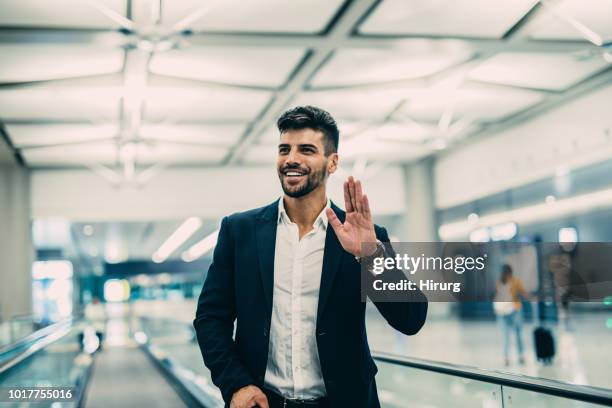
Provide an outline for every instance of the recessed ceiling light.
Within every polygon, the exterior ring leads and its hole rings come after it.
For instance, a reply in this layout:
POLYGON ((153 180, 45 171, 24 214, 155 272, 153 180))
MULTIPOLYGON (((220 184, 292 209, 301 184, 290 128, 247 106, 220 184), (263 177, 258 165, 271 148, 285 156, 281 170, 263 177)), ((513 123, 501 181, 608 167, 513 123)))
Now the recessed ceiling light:
POLYGON ((190 217, 181 224, 173 234, 169 237, 167 239, 153 255, 152 258, 153 262, 160 263, 164 261, 178 248, 194 234, 202 225, 202 221, 197 217, 190 217))
POLYGON ((219 230, 216 230, 195 244, 190 248, 182 254, 182 259, 186 262, 190 262, 195 260, 199 258, 205 254, 216 246, 219 230))

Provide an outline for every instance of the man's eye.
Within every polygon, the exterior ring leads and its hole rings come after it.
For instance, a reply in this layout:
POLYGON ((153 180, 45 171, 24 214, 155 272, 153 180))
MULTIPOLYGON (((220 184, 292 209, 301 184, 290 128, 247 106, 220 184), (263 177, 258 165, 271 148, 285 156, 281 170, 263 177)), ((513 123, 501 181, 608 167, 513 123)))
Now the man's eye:
POLYGON ((288 153, 288 149, 286 148, 280 148, 279 150, 279 154, 286 154, 288 153))

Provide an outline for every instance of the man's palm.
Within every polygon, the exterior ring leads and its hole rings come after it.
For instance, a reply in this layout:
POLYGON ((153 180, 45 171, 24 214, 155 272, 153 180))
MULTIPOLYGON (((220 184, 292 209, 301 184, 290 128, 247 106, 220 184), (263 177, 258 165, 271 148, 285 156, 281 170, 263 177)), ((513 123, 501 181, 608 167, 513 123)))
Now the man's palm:
POLYGON ((345 222, 342 224, 333 211, 329 208, 327 211, 328 218, 344 250, 356 256, 363 256, 362 251, 362 245, 365 243, 372 243, 376 241, 376 237, 367 196, 362 192, 361 183, 350 177, 344 185, 344 190, 346 214, 345 222))

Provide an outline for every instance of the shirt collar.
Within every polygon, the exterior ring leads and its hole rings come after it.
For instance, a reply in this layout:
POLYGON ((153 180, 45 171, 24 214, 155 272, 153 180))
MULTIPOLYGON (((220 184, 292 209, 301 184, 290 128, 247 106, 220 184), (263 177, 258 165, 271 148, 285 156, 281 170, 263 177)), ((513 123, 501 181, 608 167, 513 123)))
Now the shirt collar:
MULTIPOLYGON (((325 207, 318 216, 313 224, 316 227, 321 225, 325 231, 328 225, 328 218, 326 214, 326 209, 331 207, 331 202, 328 198, 325 207)), ((277 223, 284 221, 291 223, 292 222, 289 217, 285 209, 283 197, 279 198, 278 210, 278 214, 277 223)))

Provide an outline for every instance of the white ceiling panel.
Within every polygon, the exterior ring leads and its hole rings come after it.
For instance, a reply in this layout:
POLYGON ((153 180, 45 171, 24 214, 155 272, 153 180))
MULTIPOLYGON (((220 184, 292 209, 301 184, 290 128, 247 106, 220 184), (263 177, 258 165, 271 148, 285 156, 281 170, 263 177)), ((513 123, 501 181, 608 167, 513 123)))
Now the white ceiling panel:
POLYGON ((41 125, 21 124, 6 125, 7 132, 14 146, 19 148, 23 147, 78 142, 85 142, 115 137, 118 132, 118 126, 115 124, 95 125, 91 124, 51 124, 41 125))
MULTIPOLYGON (((556 3, 556 13, 571 17, 585 26, 599 36, 604 42, 612 39, 612 1, 608 0, 565 0, 556 3)), ((541 13, 541 17, 535 19, 528 27, 532 30, 530 36, 535 39, 558 40, 583 40, 585 39, 577 29, 571 24, 556 15, 551 11, 541 13)))
POLYGON ((431 153, 431 149, 422 144, 381 140, 370 135, 366 135, 361 137, 357 137, 339 146, 339 154, 341 159, 351 161, 360 158, 372 160, 384 160, 385 162, 398 161, 413 161, 423 157, 431 153))
POLYGON ((271 166, 275 165, 277 156, 277 146, 270 144, 258 144, 250 147, 246 152, 243 159, 243 163, 248 164, 270 164, 271 166))
POLYGON ((344 0, 269 0, 263 1, 259 0, 221 1, 204 2, 197 0, 184 0, 163 2, 163 23, 172 25, 206 7, 206 12, 190 26, 195 31, 226 32, 257 32, 316 33, 324 30, 344 0))
POLYGON ((222 122, 239 121, 243 122, 252 120, 264 107, 271 97, 271 92, 215 88, 200 88, 194 87, 190 88, 172 87, 152 87, 147 90, 145 106, 145 115, 147 119, 176 121, 183 120, 222 122))
POLYGON ((438 122, 445 112, 451 111, 452 118, 466 118, 486 122, 500 120, 517 112, 532 106, 544 99, 540 93, 529 91, 505 89, 497 89, 460 88, 455 90, 424 90, 411 92, 409 99, 399 114, 404 114, 417 120, 438 122))
POLYGON ((500 38, 536 4, 537 0, 456 0, 452 1, 444 0, 383 0, 359 28, 361 34, 410 35, 457 36, 464 37, 500 38))
POLYGON ((182 142, 214 146, 228 146, 232 145, 238 141, 246 128, 246 124, 221 124, 199 125, 158 125, 146 124, 140 128, 140 136, 145 139, 148 138, 173 142, 182 142))
POLYGON ((24 44, 1 44, 0 53, 3 62, 0 66, 0 81, 5 83, 37 81, 106 74, 119 72, 122 68, 124 52, 119 49, 102 48, 89 45, 85 46, 66 46, 43 44, 24 44))
POLYGON ((358 89, 326 91, 314 91, 302 92, 292 103, 293 106, 302 105, 314 105, 329 111, 334 118, 349 121, 359 121, 371 119, 381 119, 390 113, 402 100, 406 98, 406 91, 397 87, 383 89, 379 88, 375 89, 358 89))
POLYGON ((232 47, 193 47, 188 49, 175 50, 156 54, 151 61, 150 71, 157 74, 206 81, 244 85, 276 87, 285 83, 296 65, 304 55, 305 50, 290 48, 232 47))
POLYGON ((388 122, 377 125, 375 124, 360 131, 355 135, 354 140, 365 140, 375 142, 379 141, 388 142, 400 142, 421 143, 428 139, 436 130, 436 126, 429 124, 425 124, 412 121, 407 122, 388 122))
POLYGON ((564 90, 582 81, 609 65, 603 58, 597 57, 586 59, 580 59, 571 54, 549 53, 543 54, 509 52, 498 54, 486 60, 470 72, 469 78, 480 81, 538 89, 554 90, 559 91, 564 90))
MULTIPOLYGON (((92 165, 96 164, 113 165, 118 163, 118 151, 115 143, 94 143, 76 146, 48 147, 29 149, 22 152, 24 158, 29 165, 34 166, 92 165)), ((201 147, 172 145, 161 143, 141 143, 136 146, 135 156, 138 165, 148 165, 156 163, 171 164, 217 164, 227 155, 227 149, 218 147, 201 147)))
POLYGON ((115 143, 94 143, 77 146, 47 147, 43 148, 29 149, 21 152, 27 164, 31 166, 53 166, 98 164, 111 165, 116 163, 117 157, 117 151, 115 143))
POLYGON ((157 143, 153 144, 139 144, 137 150, 137 164, 153 164, 157 163, 170 164, 192 164, 196 165, 203 164, 217 164, 227 155, 228 148, 204 146, 200 147, 196 146, 183 146, 171 144, 157 143))
MULTIPOLYGON (((0 26, 37 27, 95 28, 99 29, 108 28, 117 28, 117 24, 85 1, 77 0, 55 0, 51 1, 31 0, 1 0, 0 5, 0 26)), ((127 9, 127 0, 97 0, 98 3, 119 14, 125 16, 127 9)))
POLYGON ((388 50, 342 49, 336 52, 333 57, 317 74, 311 82, 312 87, 337 86, 342 86, 377 83, 425 77, 448 68, 468 59, 471 54, 465 47, 458 43, 456 47, 445 46, 441 44, 431 44, 426 50, 421 47, 413 51, 392 49, 388 50))
POLYGON ((121 96, 121 89, 117 87, 106 86, 104 87, 33 87, 0 90, 0 117, 6 122, 12 119, 19 120, 35 119, 40 120, 53 120, 106 121, 119 118, 119 103, 121 96))

